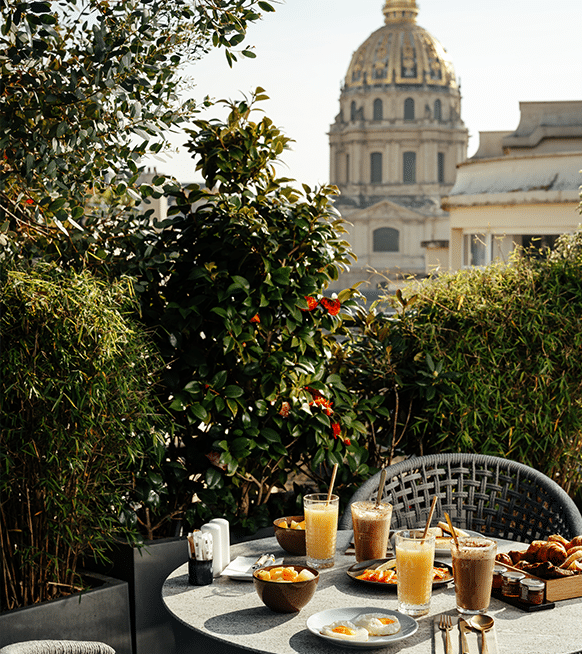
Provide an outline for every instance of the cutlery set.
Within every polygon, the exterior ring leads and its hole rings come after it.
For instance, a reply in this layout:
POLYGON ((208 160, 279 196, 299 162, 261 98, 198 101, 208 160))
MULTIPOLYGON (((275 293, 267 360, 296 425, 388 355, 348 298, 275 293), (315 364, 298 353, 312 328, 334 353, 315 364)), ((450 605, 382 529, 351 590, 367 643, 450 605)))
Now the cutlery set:
MULTIPOLYGON (((485 615, 478 615, 473 617, 469 624, 464 618, 459 618, 458 625, 460 634, 461 654, 470 654, 470 651, 467 639, 467 634, 474 630, 481 631, 482 637, 481 650, 481 654, 489 654, 488 646, 485 632, 491 629, 495 625, 492 617, 485 615)), ((453 649, 451 641, 451 632, 453 628, 453 623, 451 615, 446 614, 442 614, 439 620, 438 627, 445 633, 445 654, 453 654, 453 649)))

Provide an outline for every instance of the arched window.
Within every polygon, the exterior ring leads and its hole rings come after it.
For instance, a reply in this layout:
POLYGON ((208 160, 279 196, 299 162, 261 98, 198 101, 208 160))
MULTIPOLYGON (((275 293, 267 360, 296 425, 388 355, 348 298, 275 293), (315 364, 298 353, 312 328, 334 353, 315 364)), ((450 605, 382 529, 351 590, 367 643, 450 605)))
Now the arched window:
POLYGON ((382 182, 382 153, 377 152, 373 152, 370 156, 370 180, 372 184, 378 184, 382 182))
POLYGON ((442 121, 442 106, 441 101, 442 100, 438 99, 434 101, 434 119, 438 121, 442 121))
POLYGON ((345 182, 348 183, 350 182, 350 155, 346 153, 345 164, 345 182))
POLYGON ((414 120, 415 116, 414 98, 406 98, 404 104, 404 120, 414 120))
POLYGON ((405 183, 412 184, 416 183, 416 152, 403 152, 403 182, 405 183))
POLYGON ((440 151, 437 155, 437 169, 438 183, 443 184, 445 181, 445 154, 440 151))
POLYGON ((350 107, 350 119, 351 121, 355 121, 356 117, 356 102, 354 101, 352 101, 350 107))
POLYGON ((381 99, 375 99, 373 103, 373 120, 378 121, 382 120, 383 118, 383 104, 381 99))
POLYGON ((395 229, 386 227, 374 230, 373 235, 373 252, 399 252, 399 231, 395 229))

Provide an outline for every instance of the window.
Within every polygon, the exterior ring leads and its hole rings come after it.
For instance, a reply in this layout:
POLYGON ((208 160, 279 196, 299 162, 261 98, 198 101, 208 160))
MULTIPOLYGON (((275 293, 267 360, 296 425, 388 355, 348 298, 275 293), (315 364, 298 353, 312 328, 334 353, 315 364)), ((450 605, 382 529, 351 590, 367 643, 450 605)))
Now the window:
POLYGON ((404 120, 414 120, 415 114, 414 99, 410 98, 407 98, 404 103, 404 120))
POLYGON ((346 168, 345 169, 345 182, 348 183, 350 182, 350 155, 346 153, 345 164, 346 168))
POLYGON ((437 155, 437 175, 438 183, 443 184, 445 183, 445 157, 444 153, 440 152, 437 155))
POLYGON ((416 152, 403 152, 403 182, 405 183, 412 184, 416 183, 416 152))
POLYGON ((378 121, 382 120, 383 118, 383 105, 382 100, 378 99, 375 99, 373 105, 373 120, 378 121))
POLYGON ((434 101, 434 119, 438 121, 442 121, 442 106, 441 101, 442 100, 438 99, 434 101))
POLYGON ((371 175, 370 179, 372 184, 378 183, 382 183, 382 154, 377 152, 373 152, 370 156, 371 175))
POLYGON ((352 101, 350 107, 350 119, 351 121, 355 121, 356 117, 356 102, 354 101, 352 101))
POLYGON ((380 228, 373 231, 373 252, 399 252, 399 234, 398 230, 391 228, 380 228))
POLYGON ((489 252, 490 246, 490 237, 484 233, 479 234, 465 234, 463 242, 463 266, 480 266, 485 265, 491 261, 489 252))

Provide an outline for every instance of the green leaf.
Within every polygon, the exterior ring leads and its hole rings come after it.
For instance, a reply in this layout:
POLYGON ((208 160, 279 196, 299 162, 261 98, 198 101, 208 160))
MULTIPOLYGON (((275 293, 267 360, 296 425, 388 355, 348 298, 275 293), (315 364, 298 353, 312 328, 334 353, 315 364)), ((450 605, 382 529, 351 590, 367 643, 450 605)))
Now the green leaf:
POLYGON ((244 393, 243 389, 241 387, 233 385, 228 385, 230 386, 227 386, 224 393, 227 398, 236 398, 241 397, 244 393))

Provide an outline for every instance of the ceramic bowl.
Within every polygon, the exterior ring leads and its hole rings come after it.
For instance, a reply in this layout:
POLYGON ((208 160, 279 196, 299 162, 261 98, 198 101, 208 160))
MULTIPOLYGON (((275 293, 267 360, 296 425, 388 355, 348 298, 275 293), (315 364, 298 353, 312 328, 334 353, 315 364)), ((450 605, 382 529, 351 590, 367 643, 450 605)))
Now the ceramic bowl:
POLYGON ((273 522, 275 535, 280 546, 287 552, 293 555, 302 556, 306 556, 305 530, 286 528, 279 525, 285 520, 289 526, 291 521, 302 522, 305 516, 291 516, 278 518, 273 522))
MULTIPOLYGON (((311 571, 315 576, 312 580, 296 582, 289 582, 269 581, 258 579, 255 572, 253 575, 253 583, 259 597, 266 606, 275 612, 282 613, 286 613, 299 612, 312 598, 315 592, 319 579, 319 574, 317 570, 306 566, 298 565, 287 565, 283 567, 290 567, 300 572, 305 569, 311 571)), ((262 569, 269 570, 280 566, 266 566, 262 569)))

